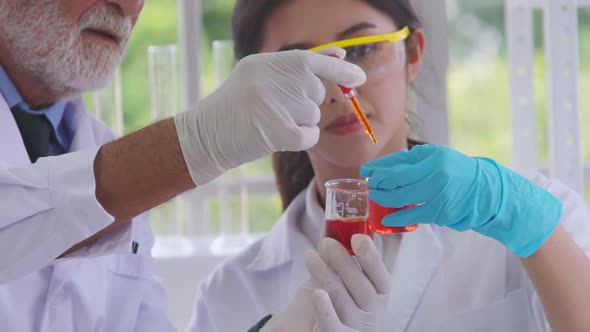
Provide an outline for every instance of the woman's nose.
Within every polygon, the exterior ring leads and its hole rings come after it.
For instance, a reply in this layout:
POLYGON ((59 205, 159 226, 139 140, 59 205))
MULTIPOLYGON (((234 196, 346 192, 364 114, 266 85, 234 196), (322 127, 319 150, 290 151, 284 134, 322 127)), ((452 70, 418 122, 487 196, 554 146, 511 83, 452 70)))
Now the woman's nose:
POLYGON ((326 91, 326 95, 324 100, 324 104, 329 105, 334 104, 340 102, 345 102, 346 100, 342 92, 338 86, 338 85, 330 82, 324 81, 323 81, 326 91))

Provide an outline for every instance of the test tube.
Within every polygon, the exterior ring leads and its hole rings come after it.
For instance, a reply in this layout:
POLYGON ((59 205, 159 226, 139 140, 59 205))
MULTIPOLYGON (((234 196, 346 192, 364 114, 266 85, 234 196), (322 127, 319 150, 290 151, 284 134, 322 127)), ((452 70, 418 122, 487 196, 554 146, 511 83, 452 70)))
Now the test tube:
POLYGON ((92 94, 92 102, 90 103, 92 107, 92 111, 96 118, 103 122, 118 136, 122 136, 124 132, 124 124, 122 100, 122 88, 120 71, 117 69, 113 76, 112 80, 102 89, 92 94))
POLYGON ((157 120, 172 116, 179 111, 178 70, 176 45, 164 45, 162 46, 148 46, 148 53, 149 77, 152 120, 157 120))
MULTIPOLYGON (((338 85, 341 91, 349 102, 357 118, 361 124, 366 133, 375 145, 377 142, 373 129, 360 104, 353 89, 339 85, 338 85)), ((337 54, 331 54, 330 56, 338 58, 337 54)))
POLYGON ((373 233, 369 227, 368 222, 369 211, 368 210, 368 188, 365 180, 349 179, 337 179, 325 182, 326 192, 325 215, 325 223, 324 236, 332 238, 340 242, 349 252, 352 256, 354 254, 351 245, 351 239, 354 234, 365 234, 373 237, 373 233))
POLYGON ((234 45, 232 40, 215 40, 212 44, 213 59, 215 72, 215 81, 216 87, 219 87, 229 76, 234 67, 235 63, 234 53, 233 49, 234 45))
MULTIPOLYGON (((148 46, 149 85, 150 89, 151 114, 152 122, 173 116, 179 111, 178 68, 176 46, 172 45, 154 46, 148 46)), ((192 247, 186 235, 186 222, 189 218, 188 209, 182 197, 176 197, 152 210, 150 215, 156 239, 152 253, 156 257, 182 256, 191 254, 192 247)))
MULTIPOLYGON (((220 203, 219 218, 219 234, 212 244, 211 249, 213 253, 222 255, 236 252, 240 250, 251 242, 249 222, 249 199, 245 171, 243 165, 227 172, 216 182, 219 202, 220 203)), ((215 74, 215 80, 216 88, 222 85, 229 76, 234 67, 235 63, 232 40, 214 40, 212 46, 213 58, 215 74)))

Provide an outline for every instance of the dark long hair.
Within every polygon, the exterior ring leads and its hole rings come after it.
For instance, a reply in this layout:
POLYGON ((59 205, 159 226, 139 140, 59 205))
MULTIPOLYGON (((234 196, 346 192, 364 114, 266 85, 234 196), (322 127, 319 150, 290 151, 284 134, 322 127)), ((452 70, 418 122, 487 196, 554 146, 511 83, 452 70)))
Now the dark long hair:
MULTIPOLYGON (((237 0, 232 17, 232 25, 235 55, 238 60, 249 55, 258 53, 262 45, 265 22, 276 8, 290 0, 237 0)), ((272 158, 276 181, 284 209, 286 209, 293 199, 308 186, 314 176, 314 171, 306 151, 299 152, 277 152, 273 154, 272 158)), ((400 27, 408 26, 412 32, 422 26, 409 0, 363 0, 368 4, 387 15, 400 27)), ((408 146, 411 147, 421 143, 408 138, 408 146)), ((406 40, 406 45, 411 45, 414 41, 410 38, 406 40)))

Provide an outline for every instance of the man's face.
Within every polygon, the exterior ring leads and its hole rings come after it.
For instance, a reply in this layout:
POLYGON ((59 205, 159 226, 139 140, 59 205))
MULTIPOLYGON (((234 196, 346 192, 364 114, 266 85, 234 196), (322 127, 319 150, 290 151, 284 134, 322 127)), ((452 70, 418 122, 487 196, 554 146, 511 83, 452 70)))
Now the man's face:
POLYGON ((1 0, 0 5, 0 34, 4 40, 14 62, 19 66, 19 70, 44 83, 61 98, 67 98, 84 91, 98 89, 106 84, 121 61, 125 51, 130 33, 143 6, 143 0, 1 0))

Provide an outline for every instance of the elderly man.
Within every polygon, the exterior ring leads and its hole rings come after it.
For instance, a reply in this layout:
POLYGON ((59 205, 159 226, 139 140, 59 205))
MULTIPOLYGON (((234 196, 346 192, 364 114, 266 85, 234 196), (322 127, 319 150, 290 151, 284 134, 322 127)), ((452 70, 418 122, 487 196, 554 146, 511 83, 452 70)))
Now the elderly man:
POLYGON ((86 112, 79 93, 103 87, 121 60, 131 31, 143 6, 143 0, 1 0, 0 5, 0 288, 0 331, 165 331, 173 329, 164 313, 163 290, 154 278, 150 253, 153 237, 148 223, 138 216, 153 207, 185 191, 208 182, 227 170, 279 150, 303 150, 315 145, 318 138, 319 105, 325 96, 321 78, 351 87, 364 83, 364 73, 357 67, 338 59, 305 51, 295 51, 257 55, 240 62, 226 83, 217 91, 200 102, 196 110, 189 110, 114 141, 111 132, 86 112))

